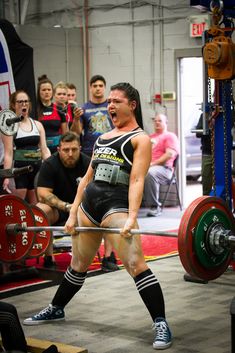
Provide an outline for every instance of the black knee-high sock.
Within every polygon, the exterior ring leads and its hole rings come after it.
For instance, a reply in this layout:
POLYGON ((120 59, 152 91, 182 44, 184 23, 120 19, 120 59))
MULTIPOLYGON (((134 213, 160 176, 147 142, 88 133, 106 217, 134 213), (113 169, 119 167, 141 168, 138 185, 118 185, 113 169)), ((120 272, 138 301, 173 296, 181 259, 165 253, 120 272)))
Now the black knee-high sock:
POLYGON ((66 305, 72 298, 81 288, 85 280, 87 273, 88 272, 77 272, 75 271, 70 267, 69 266, 60 285, 52 301, 52 305, 61 307, 65 307, 66 305))
POLYGON ((166 318, 165 317, 165 307, 164 300, 162 292, 161 287, 157 279, 150 269, 149 269, 145 271, 136 276, 134 279, 137 289, 151 316, 153 320, 153 321, 158 317, 166 318))

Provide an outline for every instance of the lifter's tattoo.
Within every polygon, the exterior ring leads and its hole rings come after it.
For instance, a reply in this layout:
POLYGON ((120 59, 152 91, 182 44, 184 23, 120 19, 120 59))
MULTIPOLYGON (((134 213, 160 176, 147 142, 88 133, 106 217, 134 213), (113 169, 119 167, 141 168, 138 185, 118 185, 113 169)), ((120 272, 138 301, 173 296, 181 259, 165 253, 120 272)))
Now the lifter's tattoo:
POLYGON ((61 210, 65 211, 65 202, 59 199, 56 195, 52 194, 45 196, 44 198, 44 202, 48 205, 52 207, 54 207, 61 210))

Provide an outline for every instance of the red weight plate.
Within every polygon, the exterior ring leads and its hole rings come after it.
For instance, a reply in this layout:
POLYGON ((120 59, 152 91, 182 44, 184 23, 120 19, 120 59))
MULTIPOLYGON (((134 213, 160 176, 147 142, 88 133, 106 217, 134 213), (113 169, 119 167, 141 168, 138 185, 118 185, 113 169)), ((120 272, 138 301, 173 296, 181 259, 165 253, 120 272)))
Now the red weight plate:
POLYGON ((193 238, 193 231, 197 225, 204 213, 211 209, 220 209, 231 222, 231 227, 234 228, 234 219, 232 214, 225 202, 221 198, 206 196, 202 196, 193 201, 186 210, 181 220, 181 221, 178 233, 178 248, 179 254, 182 264, 187 272, 193 277, 199 278, 205 280, 212 280, 218 277, 224 273, 227 268, 230 261, 230 256, 227 257, 224 262, 217 266, 210 268, 206 268, 201 265, 200 260, 195 252, 193 238))
MULTIPOLYGON (((50 243, 50 241, 52 237, 52 232, 50 231, 44 231, 40 232, 36 232, 36 236, 34 242, 34 244, 28 255, 28 257, 38 257, 44 254, 50 243)), ((36 227, 38 227, 49 226, 49 222, 47 216, 44 211, 39 208, 40 207, 34 206, 32 204, 31 208, 34 214, 36 227)))
POLYGON ((188 252, 189 251, 185 251, 185 237, 187 234, 187 229, 189 220, 195 207, 196 206, 204 199, 210 197, 208 196, 201 196, 192 201, 185 211, 181 219, 181 220, 178 232, 178 248, 180 259, 187 273, 191 275, 193 277, 197 277, 197 276, 194 272, 192 267, 189 264, 187 260, 188 252))
POLYGON ((1 236, 0 241, 0 261, 5 262, 16 262, 26 257, 31 248, 32 248, 35 236, 35 233, 31 231, 29 232, 23 232, 15 234, 8 234, 6 230, 6 224, 18 224, 21 226, 35 226, 34 217, 30 207, 25 201, 18 197, 13 195, 2 195, 0 198, 0 216, 1 214, 0 233, 1 236))

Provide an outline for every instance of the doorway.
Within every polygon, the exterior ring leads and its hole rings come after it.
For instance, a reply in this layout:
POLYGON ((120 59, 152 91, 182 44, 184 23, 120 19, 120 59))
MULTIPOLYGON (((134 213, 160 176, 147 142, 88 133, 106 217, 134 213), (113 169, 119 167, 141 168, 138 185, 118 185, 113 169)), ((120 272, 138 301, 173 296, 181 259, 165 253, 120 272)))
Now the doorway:
POLYGON ((188 56, 186 57, 178 57, 177 63, 178 71, 178 90, 177 94, 179 98, 178 113, 178 121, 180 141, 181 156, 180 177, 181 185, 181 190, 186 190, 189 184, 190 186, 190 192, 182 192, 181 198, 183 205, 187 207, 190 202, 196 198, 202 195, 202 191, 200 182, 201 166, 201 158, 200 139, 197 138, 195 132, 192 131, 195 129, 202 111, 203 93, 203 62, 202 57, 192 56, 188 56))

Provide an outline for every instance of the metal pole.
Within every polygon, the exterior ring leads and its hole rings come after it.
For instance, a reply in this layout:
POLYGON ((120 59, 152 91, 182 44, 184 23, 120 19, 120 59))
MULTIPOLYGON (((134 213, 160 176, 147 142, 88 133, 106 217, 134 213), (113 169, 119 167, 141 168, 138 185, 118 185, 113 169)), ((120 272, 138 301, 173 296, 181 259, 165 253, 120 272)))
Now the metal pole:
MULTIPOLYGON (((46 226, 42 227, 32 226, 27 227, 15 225, 15 232, 22 232, 33 231, 37 232, 48 231, 60 231, 65 232, 65 228, 62 226, 46 226)), ((174 232, 157 231, 153 231, 140 229, 133 229, 129 232, 134 235, 137 234, 160 236, 173 237, 178 237, 178 233, 174 232)), ((106 228, 86 227, 75 227, 76 232, 98 232, 111 233, 115 233, 120 234, 121 230, 121 228, 106 228)))

